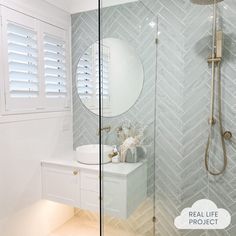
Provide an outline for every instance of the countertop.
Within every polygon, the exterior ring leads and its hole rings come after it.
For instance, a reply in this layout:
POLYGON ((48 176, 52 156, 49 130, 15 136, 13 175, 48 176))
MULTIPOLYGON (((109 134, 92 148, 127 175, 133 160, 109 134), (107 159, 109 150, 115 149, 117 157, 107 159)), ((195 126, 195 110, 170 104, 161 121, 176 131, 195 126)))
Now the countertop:
MULTIPOLYGON (((146 161, 142 162, 134 163, 113 163, 103 164, 102 166, 103 170, 102 168, 103 173, 114 174, 116 175, 127 176, 140 167, 146 164, 146 161)), ((74 160, 43 160, 42 163, 43 166, 57 165, 57 166, 74 168, 79 169, 89 170, 94 171, 99 171, 99 165, 88 165, 82 164, 74 160)))

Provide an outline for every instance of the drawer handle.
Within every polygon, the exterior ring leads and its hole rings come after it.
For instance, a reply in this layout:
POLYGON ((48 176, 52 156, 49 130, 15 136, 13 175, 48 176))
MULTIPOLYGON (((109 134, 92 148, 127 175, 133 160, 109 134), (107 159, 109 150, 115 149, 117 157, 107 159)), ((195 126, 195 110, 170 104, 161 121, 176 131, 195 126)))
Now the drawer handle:
POLYGON ((74 170, 76 171, 73 171, 73 175, 78 175, 79 171, 78 170, 74 170))

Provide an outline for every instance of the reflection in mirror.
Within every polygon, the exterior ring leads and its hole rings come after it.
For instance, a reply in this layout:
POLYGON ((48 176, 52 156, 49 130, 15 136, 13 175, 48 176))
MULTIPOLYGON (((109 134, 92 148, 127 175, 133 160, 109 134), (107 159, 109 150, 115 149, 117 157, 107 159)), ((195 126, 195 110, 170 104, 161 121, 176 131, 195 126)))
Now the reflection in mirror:
MULTIPOLYGON (((103 106, 102 108, 103 116, 107 117, 111 117, 119 115, 130 109, 136 102, 141 92, 143 84, 143 66, 134 48, 124 41, 113 38, 107 38, 102 40, 102 44, 101 49, 102 49, 101 72, 102 77, 101 81, 102 95, 101 93, 103 106)), ((99 108, 98 104, 99 96, 99 66, 98 45, 98 41, 88 48, 79 61, 77 68, 77 90, 81 100, 86 107, 95 114, 99 114, 99 108)))

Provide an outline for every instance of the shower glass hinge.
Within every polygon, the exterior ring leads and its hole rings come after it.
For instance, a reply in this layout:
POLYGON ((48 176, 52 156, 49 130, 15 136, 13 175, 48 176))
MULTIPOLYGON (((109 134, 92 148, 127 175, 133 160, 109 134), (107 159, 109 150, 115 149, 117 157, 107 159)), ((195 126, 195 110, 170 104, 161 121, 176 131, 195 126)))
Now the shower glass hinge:
POLYGON ((159 43, 159 39, 157 37, 155 40, 156 45, 157 44, 159 43))
POLYGON ((156 223, 157 219, 155 216, 152 218, 153 223, 156 223))

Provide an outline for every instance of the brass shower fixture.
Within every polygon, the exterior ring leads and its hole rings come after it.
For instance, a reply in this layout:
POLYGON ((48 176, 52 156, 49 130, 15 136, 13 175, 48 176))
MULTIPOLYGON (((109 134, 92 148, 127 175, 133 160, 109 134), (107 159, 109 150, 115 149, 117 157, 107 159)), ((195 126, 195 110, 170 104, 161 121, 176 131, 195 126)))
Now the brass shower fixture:
POLYGON ((210 117, 208 121, 209 125, 209 133, 206 146, 205 153, 205 166, 208 173, 214 176, 220 175, 224 173, 227 167, 228 160, 225 140, 231 140, 233 137, 230 131, 225 132, 223 128, 222 109, 221 73, 222 52, 223 42, 223 31, 218 29, 217 22, 218 17, 217 14, 217 8, 218 4, 224 0, 191 0, 192 3, 200 5, 213 5, 212 28, 212 50, 211 54, 207 60, 209 64, 211 64, 212 71, 211 88, 210 111, 210 117), (221 145, 223 153, 223 165, 221 169, 217 170, 210 165, 210 157, 211 155, 210 150, 212 146, 213 138, 213 130, 216 125, 217 122, 219 134, 220 132, 221 145), (218 120, 216 120, 215 115, 216 81, 217 79, 218 85, 218 98, 217 96, 218 104, 218 120))
POLYGON ((211 63, 212 71, 211 90, 211 94, 209 126, 209 133, 205 153, 205 166, 208 173, 214 176, 220 175, 224 173, 227 167, 228 160, 225 140, 229 140, 232 138, 232 134, 229 132, 224 132, 223 126, 222 113, 222 108, 221 73, 222 52, 223 42, 223 31, 217 29, 217 2, 218 1, 214 0, 213 11, 212 44, 212 51, 211 55, 207 60, 210 65, 211 63), (210 150, 212 146, 213 138, 213 129, 217 122, 218 130, 220 134, 221 145, 223 153, 223 165, 221 169, 217 170, 211 167, 210 166, 210 150), (215 92, 216 86, 216 79, 218 83, 218 98, 217 96, 218 103, 218 120, 215 119, 215 106, 216 90, 215 92))
POLYGON ((209 125, 215 125, 216 124, 216 120, 213 116, 211 119, 210 117, 208 121, 209 125))
POLYGON ((208 58, 208 62, 209 64, 213 62, 214 62, 218 63, 222 61, 222 53, 223 37, 223 31, 220 30, 216 32, 216 39, 215 48, 216 46, 215 51, 213 58, 212 55, 208 58))
POLYGON ((229 131, 225 131, 227 132, 224 132, 223 136, 225 139, 226 140, 231 140, 233 137, 232 133, 229 131))

